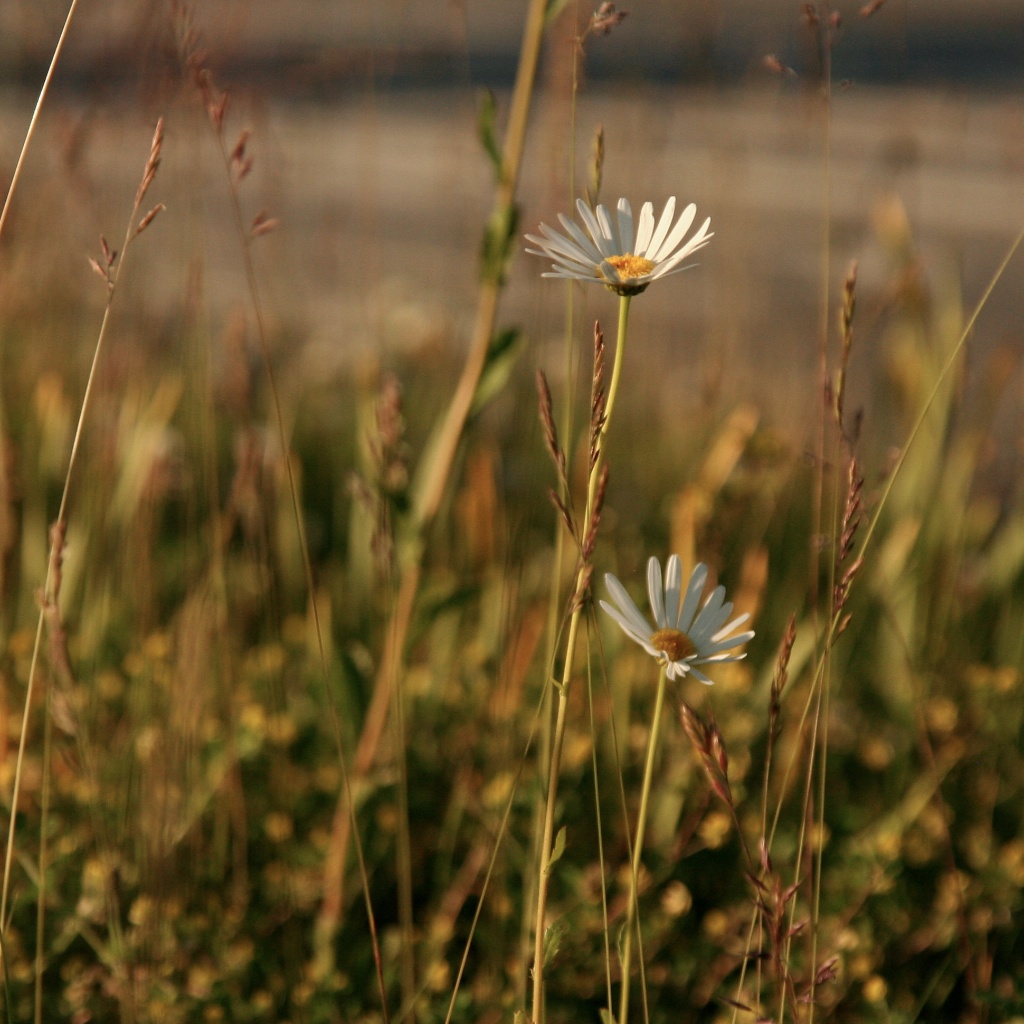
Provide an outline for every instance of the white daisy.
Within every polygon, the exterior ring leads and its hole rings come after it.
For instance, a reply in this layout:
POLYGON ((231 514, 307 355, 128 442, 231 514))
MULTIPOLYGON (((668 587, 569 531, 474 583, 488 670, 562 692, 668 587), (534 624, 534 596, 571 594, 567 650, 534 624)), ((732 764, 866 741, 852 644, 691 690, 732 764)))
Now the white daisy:
POLYGON ((710 218, 706 219, 701 227, 685 244, 681 244, 695 217, 697 207, 691 203, 685 208, 673 227, 676 199, 670 196, 659 219, 655 222, 652 203, 644 202, 635 230, 630 204, 625 198, 619 200, 615 219, 602 204, 593 211, 581 200, 577 200, 577 208, 587 232, 561 213, 559 219, 566 233, 562 234, 542 223, 539 228, 543 236, 526 235, 526 239, 538 247, 526 251, 553 259, 552 271, 541 276, 600 283, 621 295, 635 295, 643 291, 655 280, 686 269, 681 262, 708 243, 713 234, 708 231, 710 218))
POLYGON ((733 603, 724 601, 725 588, 719 585, 699 608, 708 570, 704 564, 698 564, 692 572, 684 597, 682 593, 681 563, 678 555, 671 555, 663 588, 661 563, 653 556, 648 563, 648 593, 656 625, 652 628, 617 578, 609 573, 605 577, 606 587, 615 604, 600 600, 600 605, 632 639, 665 665, 669 678, 681 678, 689 673, 709 686, 712 681, 694 666, 735 661, 745 657, 745 653, 724 653, 749 641, 754 635, 753 630, 730 635, 750 617, 744 614, 725 624, 733 610, 733 603))

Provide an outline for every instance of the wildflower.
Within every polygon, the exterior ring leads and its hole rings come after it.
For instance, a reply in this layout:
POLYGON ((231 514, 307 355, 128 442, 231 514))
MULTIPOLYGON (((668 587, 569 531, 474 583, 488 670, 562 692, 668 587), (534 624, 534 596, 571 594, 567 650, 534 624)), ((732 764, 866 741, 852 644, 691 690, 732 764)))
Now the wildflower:
POLYGON ((732 634, 750 617, 746 613, 726 623, 733 610, 733 604, 724 600, 725 588, 719 585, 698 610, 708 571, 704 564, 698 564, 692 573, 684 595, 682 591, 681 563, 678 555, 671 555, 668 564, 664 587, 660 562, 653 556, 648 563, 648 593, 656 625, 652 628, 615 575, 606 574, 605 583, 614 605, 602 600, 601 606, 631 638, 664 664, 669 678, 683 678, 688 672, 707 685, 712 681, 695 666, 735 661, 745 657, 745 653, 724 653, 749 641, 754 635, 753 631, 732 634))
POLYGON ((710 218, 706 219, 701 227, 685 244, 681 244, 695 217, 697 207, 691 203, 685 208, 673 227, 676 199, 670 196, 659 219, 655 222, 652 203, 644 202, 635 231, 630 204, 625 198, 619 200, 615 220, 605 207, 599 204, 594 212, 581 200, 577 200, 577 209, 589 236, 573 221, 559 213, 564 235, 541 223, 540 230, 544 238, 527 234, 526 239, 538 247, 526 251, 553 259, 552 271, 542 276, 600 283, 624 297, 639 294, 653 281, 685 269, 681 262, 708 243, 713 234, 708 231, 710 218))

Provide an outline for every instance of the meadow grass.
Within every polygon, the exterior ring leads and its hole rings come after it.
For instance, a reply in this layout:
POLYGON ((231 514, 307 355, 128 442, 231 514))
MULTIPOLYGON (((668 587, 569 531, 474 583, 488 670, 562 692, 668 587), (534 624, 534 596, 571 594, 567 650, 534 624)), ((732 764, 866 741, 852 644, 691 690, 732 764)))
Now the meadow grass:
MULTIPOLYGON (((579 323, 579 284, 544 282, 567 296, 562 367, 536 366, 520 331, 503 326, 500 303, 511 273, 539 275, 549 264, 524 256, 521 175, 545 32, 552 41, 549 80, 565 84, 570 139, 589 46, 621 24, 621 11, 530 3, 517 79, 509 100, 482 99, 478 131, 495 198, 482 232, 479 290, 468 343, 408 349, 325 382, 302 370, 301 347, 269 310, 278 268, 260 255, 279 222, 257 199, 260 140, 213 74, 194 12, 176 4, 167 24, 177 63, 169 120, 137 145, 141 178, 119 248, 103 239, 86 270, 99 297, 69 282, 31 282, 33 187, 13 174, 0 232, 0 789, 9 816, 0 921, 5 1016, 12 1021, 648 1021, 1004 1021, 1024 1018, 1021 659, 1024 654, 1024 498, 1014 475, 992 470, 1016 358, 1008 345, 981 362, 967 359, 993 289, 1007 288, 1016 241, 977 297, 927 271, 898 203, 875 218, 886 278, 865 297, 855 265, 833 290, 829 201, 830 56, 839 28, 830 4, 807 5, 802 22, 821 60, 803 74, 822 128, 823 249, 811 449, 744 403, 720 399, 693 416, 652 422, 651 384, 635 351, 645 293, 598 299, 600 323, 579 323), (192 134, 215 151, 217 199, 245 283, 236 320, 212 327, 199 265, 182 306, 155 327, 138 308, 148 255, 177 213, 160 201, 165 130, 192 134), (714 687, 668 672, 598 609, 612 571, 642 607, 644 564, 675 552, 688 575, 701 562, 756 631, 743 659, 708 668, 714 687), (858 409, 847 383, 869 358, 879 373, 870 406, 858 409)), ((604 136, 588 156, 571 156, 565 212, 578 193, 601 203, 604 136)), ((699 269, 650 285, 679 292, 699 269)))

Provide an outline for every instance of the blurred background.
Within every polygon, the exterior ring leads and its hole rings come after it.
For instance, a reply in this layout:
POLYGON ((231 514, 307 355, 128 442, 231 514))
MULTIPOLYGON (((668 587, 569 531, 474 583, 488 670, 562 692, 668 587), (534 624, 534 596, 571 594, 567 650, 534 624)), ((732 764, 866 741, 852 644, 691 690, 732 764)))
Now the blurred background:
MULTIPOLYGON (((575 188, 568 183, 572 14, 585 23, 590 7, 569 2, 548 43, 521 194, 522 232, 566 209, 585 184, 594 131, 603 125, 607 157, 601 199, 694 201, 717 233, 695 270, 636 304, 634 326, 667 408, 685 408, 717 395, 753 400, 775 424, 801 432, 812 411, 825 267, 833 310, 851 259, 860 261, 861 311, 869 317, 886 302, 887 246, 903 232, 926 274, 955 282, 968 306, 976 300, 1024 217, 1019 177, 1024 161, 1020 55, 1024 50, 1024 8, 1015 0, 837 3, 830 117, 822 97, 822 57, 800 2, 639 0, 610 37, 590 37, 581 56, 575 188)), ((325 382, 360 358, 464 342, 472 312, 480 234, 493 187, 476 128, 480 90, 496 91, 500 121, 514 72, 525 4, 460 0, 382 0, 373 4, 223 0, 191 7, 218 85, 230 92, 229 135, 249 128, 253 171, 242 193, 248 216, 265 209, 281 226, 260 245, 261 279, 269 313, 303 353, 304 369, 325 382)), ((137 315, 164 322, 200 280, 214 328, 228 322, 244 297, 243 278, 210 135, 196 130, 197 102, 183 82, 175 45, 181 19, 167 2, 90 4, 77 14, 5 244, 4 294, 30 306, 32 281, 49 307, 53 283, 103 302, 84 258, 122 220, 158 114, 169 119, 158 197, 172 210, 144 254, 151 270, 134 277, 137 315)), ((0 179, 8 179, 66 10, 61 2, 11 0, 0 7, 0 179)), ((524 254, 516 258, 502 313, 538 347, 528 362, 559 369, 544 346, 560 337, 564 292, 541 279, 542 261, 524 254)), ((978 352, 999 343, 1018 347, 1023 292, 1008 282, 997 290, 981 319, 978 352)), ((878 352, 855 361, 855 395, 869 403, 878 352)), ((593 289, 584 295, 581 322, 614 315, 610 297, 593 289)))
MULTIPOLYGON (((56 652, 54 757, 30 734, 18 838, 32 865, 39 835, 54 838, 44 1020, 366 1020, 374 970, 347 840, 331 708, 350 751, 369 729, 396 580, 387 559, 404 544, 427 551, 406 655, 409 737, 370 753, 360 814, 393 994, 400 958, 414 949, 433 1005, 419 1020, 439 1023, 492 839, 548 677, 539 665, 556 556, 533 371, 546 370, 560 414, 571 374, 585 407, 593 319, 613 333, 616 299, 600 288, 575 289, 576 368, 565 369, 566 289, 517 244, 497 323, 521 329, 518 363, 470 428, 434 531, 422 537, 407 513, 428 436, 448 405, 475 314, 482 232, 494 198, 493 169, 479 137, 481 95, 491 89, 504 127, 525 0, 107 0, 79 6, 0 246, 0 794, 11 786, 48 540, 108 290, 87 262, 120 245, 158 117, 166 118, 162 162, 145 204, 167 204, 124 262, 72 493, 61 595, 70 653, 56 652), (219 139, 187 65, 186 50, 229 98, 219 139), (408 877, 423 942, 399 934, 398 877, 408 877), (300 506, 313 565, 308 589, 293 516, 300 506), (326 671, 316 669, 310 609, 323 619, 326 671), (270 347, 283 413, 271 398, 261 340, 270 347), (404 827, 412 855, 407 869, 392 856, 404 827), (54 808, 41 809, 52 762, 54 808), (274 227, 246 246, 253 221, 274 227)), ((745 835, 756 836, 774 657, 791 612, 799 618, 780 752, 809 743, 800 709, 811 685, 839 518, 877 511, 886 474, 1004 255, 1024 224, 1024 7, 1019 0, 835 2, 831 50, 800 0, 637 0, 611 35, 576 40, 593 8, 570 0, 552 18, 527 141, 517 237, 568 210, 590 180, 595 132, 604 128, 603 201, 693 201, 716 233, 694 269, 655 286, 632 304, 627 372, 609 450, 611 477, 597 560, 640 598, 647 555, 679 550, 709 563, 757 627, 749 658, 692 699, 713 705, 729 745, 745 835), (818 431, 822 336, 836 372, 844 280, 859 264, 844 444, 818 431)), ((852 623, 828 665, 837 685, 831 712, 821 949, 843 953, 837 1022, 1024 1020, 1022 939, 1024 751, 1024 476, 1020 473, 1024 302, 1019 256, 993 291, 902 468, 851 601, 852 623)), ((750 897, 731 820, 700 781, 687 738, 668 729, 652 863, 665 896, 651 915, 651 979, 662 995, 651 1021, 716 1018, 713 996, 741 959, 750 897)), ((592 748, 614 794, 620 745, 633 782, 645 747, 651 664, 609 631, 599 657, 616 685, 598 698, 596 728, 575 727, 564 774, 571 839, 554 899, 574 928, 551 986, 550 1021, 596 1019, 603 937, 589 796, 592 748)), ((521 916, 534 788, 522 785, 457 1022, 509 1019, 526 977, 521 916)), ((0 188, 7 188, 67 7, 55 0, 0 1, 0 188)), ((20 1019, 29 1019, 38 873, 17 868, 6 944, 20 1019)), ((803 848, 804 810, 790 799, 776 849, 787 873, 803 848)), ((609 863, 623 864, 628 845, 617 813, 609 863)))

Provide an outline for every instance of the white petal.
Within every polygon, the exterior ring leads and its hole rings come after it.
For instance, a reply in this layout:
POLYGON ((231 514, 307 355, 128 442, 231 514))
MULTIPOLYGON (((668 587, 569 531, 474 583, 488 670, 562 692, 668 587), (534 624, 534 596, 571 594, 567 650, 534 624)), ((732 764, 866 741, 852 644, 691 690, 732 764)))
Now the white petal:
POLYGON ((711 637, 712 642, 717 642, 722 640, 735 629, 744 624, 750 617, 749 613, 744 613, 736 618, 718 631, 711 637))
POLYGON ((660 629, 666 626, 663 586, 661 565, 657 558, 651 557, 648 562, 647 583, 649 599, 656 625, 660 629))
POLYGON ((691 628, 688 632, 694 640, 697 636, 709 638, 714 633, 719 630, 733 609, 730 603, 726 609, 724 600, 725 592, 724 586, 718 585, 704 603, 691 628))
POLYGON ((600 283, 604 283, 602 279, 594 275, 587 275, 581 271, 577 272, 562 271, 560 272, 545 272, 540 275, 545 278, 575 280, 583 282, 600 283))
POLYGON ((666 671, 669 679, 680 679, 685 677, 689 670, 689 665, 685 662, 670 662, 667 667, 666 671))
POLYGON ((634 254, 645 258, 647 247, 649 246, 654 229, 655 223, 653 215, 653 205, 649 202, 644 202, 641 212, 636 236, 634 254))
POLYGON ((596 213, 597 221, 601 228, 603 235, 608 241, 611 247, 611 255, 621 255, 623 251, 616 226, 611 217, 606 207, 602 204, 597 207, 596 213))
POLYGON ((665 616, 665 625, 677 623, 679 616, 679 606, 681 590, 681 560, 677 554, 673 554, 669 559, 667 567, 665 590, 666 599, 665 616))
POLYGON ((708 571, 706 565, 699 563, 694 569, 691 575, 683 605, 675 627, 685 633, 689 634, 707 576, 708 571))
POLYGON ((648 634, 641 635, 634 629, 627 618, 623 615, 621 611, 603 600, 599 602, 602 609, 606 612, 633 641, 644 646, 650 653, 654 653, 647 643, 646 636, 648 634))
POLYGON ((653 237, 649 243, 646 251, 643 255, 648 259, 657 262, 653 254, 659 249, 670 229, 675 209, 676 199, 673 195, 667 200, 653 237))
POLYGON ((595 264, 599 263, 602 255, 592 241, 576 223, 560 212, 558 216, 562 225, 571 237, 592 260, 595 264))
POLYGON ((594 264, 580 262, 560 254, 550 253, 546 253, 547 257, 552 260, 554 265, 558 268, 568 270, 577 273, 584 273, 589 276, 596 275, 596 268, 594 264))
POLYGON ((692 202, 684 210, 672 231, 660 248, 655 254, 647 257, 657 263, 671 256, 689 229, 696 215, 696 206, 692 202))
POLYGON ((738 661, 746 658, 746 652, 734 654, 729 654, 719 653, 700 659, 701 663, 710 664, 719 664, 738 661))
POLYGON ((547 237, 543 239, 535 237, 525 236, 531 241, 553 252, 557 252, 564 255, 569 256, 582 264, 590 265, 600 262, 599 258, 595 259, 591 253, 571 240, 542 224, 541 229, 547 237))
POLYGON ((620 198, 617 207, 618 237, 621 253, 634 253, 633 245, 634 235, 633 219, 630 204, 626 198, 620 198))
POLYGON ((594 214, 582 199, 577 199, 577 209, 599 252, 606 257, 616 254, 610 239, 605 237, 594 214))
POLYGON ((670 258, 658 264, 651 274, 652 278, 661 278, 675 272, 679 269, 689 269, 698 265, 696 261, 680 266, 692 256, 693 252, 707 244, 706 240, 694 249, 685 248, 670 258))
POLYGON ((624 280, 620 275, 617 269, 605 259, 600 266, 600 272, 608 283, 619 285, 623 284, 624 280))
POLYGON ((691 666, 690 670, 692 675, 703 684, 709 686, 714 685, 712 680, 705 675, 699 670, 691 666))
POLYGON ((649 637, 651 631, 649 623, 641 613, 619 580, 613 574, 606 574, 605 579, 606 588, 623 615, 629 620, 637 633, 649 637))

